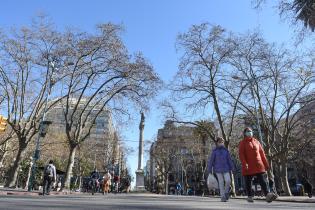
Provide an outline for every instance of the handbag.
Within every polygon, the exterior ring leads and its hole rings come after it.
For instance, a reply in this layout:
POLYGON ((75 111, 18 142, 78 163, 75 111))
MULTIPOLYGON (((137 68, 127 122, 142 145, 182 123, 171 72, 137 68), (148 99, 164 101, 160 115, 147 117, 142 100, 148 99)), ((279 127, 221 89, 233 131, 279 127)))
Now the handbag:
POLYGON ((207 185, 209 190, 215 189, 219 189, 217 180, 214 176, 214 175, 210 173, 208 176, 207 181, 207 185))

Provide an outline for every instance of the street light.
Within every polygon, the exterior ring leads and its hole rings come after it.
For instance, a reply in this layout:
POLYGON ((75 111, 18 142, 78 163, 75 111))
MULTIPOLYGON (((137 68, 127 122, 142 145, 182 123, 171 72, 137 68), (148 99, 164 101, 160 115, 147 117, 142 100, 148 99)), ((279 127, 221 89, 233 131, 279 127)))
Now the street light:
POLYGON ((47 105, 50 97, 52 86, 54 83, 55 82, 51 80, 53 79, 52 77, 55 69, 56 69, 53 62, 49 61, 48 70, 48 79, 47 84, 48 88, 46 92, 46 98, 45 100, 43 113, 41 119, 39 126, 39 131, 36 142, 36 148, 33 156, 31 166, 32 164, 31 174, 29 183, 28 187, 28 191, 30 191, 32 190, 33 182, 35 178, 36 166, 36 162, 39 158, 40 154, 40 150, 39 146, 40 141, 40 137, 44 137, 45 136, 44 134, 48 124, 50 124, 49 121, 45 121, 47 109, 47 105), (50 69, 51 67, 51 71, 50 69))
POLYGON ((254 92, 254 88, 253 81, 254 83, 255 79, 257 79, 256 77, 247 79, 242 79, 239 77, 235 75, 231 77, 233 78, 233 79, 247 82, 250 86, 251 96, 252 94, 254 105, 256 121, 256 124, 258 131, 260 142, 264 145, 265 145, 263 140, 261 131, 260 122, 256 105, 256 98, 254 92))

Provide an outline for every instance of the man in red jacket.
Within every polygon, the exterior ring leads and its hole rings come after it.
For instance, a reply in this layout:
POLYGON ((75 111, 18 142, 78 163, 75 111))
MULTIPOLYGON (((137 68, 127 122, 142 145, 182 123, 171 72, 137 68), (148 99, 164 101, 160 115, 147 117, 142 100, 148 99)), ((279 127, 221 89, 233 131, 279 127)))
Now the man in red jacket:
POLYGON ((276 199, 276 195, 270 192, 267 185, 266 176, 266 171, 270 168, 263 149, 259 141, 253 138, 253 132, 251 128, 245 128, 243 133, 245 138, 240 142, 239 147, 239 155, 242 165, 242 174, 245 179, 246 189, 248 197, 247 200, 249 202, 253 202, 252 184, 252 180, 254 176, 256 176, 266 197, 266 202, 271 202, 276 199))

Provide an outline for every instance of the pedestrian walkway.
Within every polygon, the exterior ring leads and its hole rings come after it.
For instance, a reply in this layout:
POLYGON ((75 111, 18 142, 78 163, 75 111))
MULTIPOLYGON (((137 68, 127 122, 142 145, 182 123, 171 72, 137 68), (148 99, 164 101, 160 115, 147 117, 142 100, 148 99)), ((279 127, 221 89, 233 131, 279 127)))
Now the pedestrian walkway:
MULTIPOLYGON (((42 191, 32 191, 30 192, 24 189, 18 188, 0 188, 0 195, 21 195, 38 196, 42 195, 42 191)), ((280 196, 273 202, 286 202, 307 203, 315 203, 315 197, 310 198, 306 196, 280 196)), ((126 195, 135 196, 140 196, 144 197, 151 196, 159 196, 163 197, 164 196, 171 197, 171 196, 184 198, 185 197, 189 198, 190 199, 194 198, 194 196, 189 196, 181 195, 183 196, 175 195, 171 195, 155 194, 147 192, 148 193, 131 193, 126 195)), ((52 191, 51 190, 50 195, 64 195, 77 194, 84 195, 89 193, 71 192, 62 192, 52 191)), ((231 197, 231 199, 246 199, 246 196, 238 196, 236 197, 231 197)), ((209 198, 209 199, 213 198, 214 199, 218 199, 221 197, 215 196, 213 196, 208 197, 202 197, 205 199, 209 198)), ((254 197, 254 200, 265 200, 265 198, 263 197, 254 197)))

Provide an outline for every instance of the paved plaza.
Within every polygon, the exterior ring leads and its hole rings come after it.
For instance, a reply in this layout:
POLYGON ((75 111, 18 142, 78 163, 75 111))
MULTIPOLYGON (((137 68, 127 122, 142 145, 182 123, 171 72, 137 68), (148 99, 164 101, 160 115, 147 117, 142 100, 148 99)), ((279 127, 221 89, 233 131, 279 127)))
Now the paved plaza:
POLYGON ((154 210, 177 210, 192 209, 196 210, 203 209, 231 209, 235 210, 252 209, 258 210, 269 209, 288 209, 311 210, 315 209, 315 203, 304 203, 276 201, 272 203, 267 203, 263 200, 252 203, 248 203, 243 199, 232 199, 226 203, 222 203, 219 198, 198 197, 192 196, 169 196, 149 194, 111 194, 103 196, 104 195, 98 194, 93 196, 89 194, 78 194, 76 195, 59 195, 41 196, 19 195, 12 195, 0 196, 0 209, 11 210, 33 210, 38 209, 57 210, 137 210, 135 209, 143 210, 147 209, 154 210))

